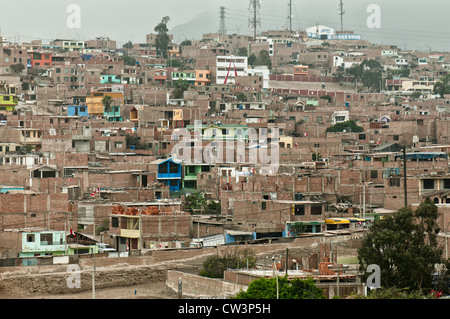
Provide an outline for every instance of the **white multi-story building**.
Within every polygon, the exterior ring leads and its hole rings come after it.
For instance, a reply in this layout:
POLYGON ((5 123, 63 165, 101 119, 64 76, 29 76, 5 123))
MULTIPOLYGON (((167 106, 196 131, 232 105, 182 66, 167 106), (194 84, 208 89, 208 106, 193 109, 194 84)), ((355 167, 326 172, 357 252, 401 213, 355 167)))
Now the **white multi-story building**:
POLYGON ((241 76, 247 76, 248 66, 248 61, 247 57, 239 56, 216 56, 216 84, 231 84, 235 83, 235 78, 241 76))
POLYGON ((313 26, 306 29, 306 32, 309 38, 320 39, 326 39, 331 36, 335 35, 335 31, 333 28, 322 25, 315 25, 317 26, 313 26))

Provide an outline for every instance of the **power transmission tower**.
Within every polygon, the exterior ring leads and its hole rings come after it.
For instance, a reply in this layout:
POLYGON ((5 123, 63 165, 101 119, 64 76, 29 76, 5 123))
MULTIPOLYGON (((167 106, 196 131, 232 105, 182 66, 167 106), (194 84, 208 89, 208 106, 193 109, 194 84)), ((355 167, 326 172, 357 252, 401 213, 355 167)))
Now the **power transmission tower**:
POLYGON ((292 0, 289 0, 289 5, 288 3, 289 11, 288 15, 289 27, 289 31, 292 31, 292 0))
POLYGON ((341 32, 345 31, 343 29, 343 16, 345 13, 343 2, 343 0, 340 0, 339 8, 338 13, 340 15, 341 23, 341 32))
POLYGON ((250 0, 249 6, 249 10, 251 10, 251 15, 249 19, 249 26, 253 31, 254 40, 256 40, 257 26, 260 26, 260 19, 259 15, 260 5, 260 0, 250 0))
POLYGON ((224 36, 226 35, 225 18, 225 7, 221 6, 223 7, 220 7, 220 22, 219 31, 219 35, 224 36))

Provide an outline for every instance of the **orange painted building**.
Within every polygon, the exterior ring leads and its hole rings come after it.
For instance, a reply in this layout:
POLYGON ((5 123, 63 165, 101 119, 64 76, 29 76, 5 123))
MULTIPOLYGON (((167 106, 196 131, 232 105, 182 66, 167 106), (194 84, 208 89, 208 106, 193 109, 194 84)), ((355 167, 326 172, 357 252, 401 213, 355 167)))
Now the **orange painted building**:
POLYGON ((309 67, 304 65, 298 65, 294 66, 294 75, 302 75, 306 76, 308 75, 309 67))
POLYGON ((196 76, 195 85, 198 86, 206 86, 210 84, 211 82, 211 71, 209 70, 196 70, 196 76))
POLYGON ((32 53, 31 64, 32 67, 37 67, 41 66, 50 67, 52 66, 52 54, 50 53, 32 53))

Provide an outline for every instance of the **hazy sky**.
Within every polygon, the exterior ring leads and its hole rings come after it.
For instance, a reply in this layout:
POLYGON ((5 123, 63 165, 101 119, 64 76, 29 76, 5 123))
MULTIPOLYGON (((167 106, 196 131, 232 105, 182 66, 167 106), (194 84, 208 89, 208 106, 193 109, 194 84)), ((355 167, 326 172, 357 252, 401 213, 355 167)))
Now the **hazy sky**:
MULTIPOLYGON (((119 46, 131 39, 132 43, 145 42, 145 35, 152 32, 157 23, 165 16, 170 16, 169 29, 173 29, 176 38, 199 38, 198 29, 204 33, 217 32, 219 27, 219 7, 224 5, 226 14, 226 26, 228 33, 252 34, 248 26, 249 10, 249 0, 85 0, 16 0, 2 3, 0 14, 0 26, 2 35, 11 41, 24 42, 42 38, 45 44, 56 38, 71 38, 86 40, 99 36, 108 36, 117 41, 119 46), (70 15, 66 10, 69 4, 77 4, 81 10, 80 18, 81 28, 70 29, 65 22, 70 15), (197 34, 191 30, 193 26, 197 26, 197 34), (202 18, 193 20, 197 16, 202 18)), ((394 44, 402 48, 418 50, 450 50, 450 22, 448 16, 450 9, 450 0, 343 0, 345 9, 344 22, 344 29, 354 31, 373 43, 394 44), (380 28, 369 28, 366 21, 372 13, 366 10, 371 3, 380 7, 380 28)), ((339 0, 292 0, 293 18, 293 29, 303 29, 318 23, 340 29, 340 19, 338 12, 339 0)), ((288 6, 289 0, 261 0, 260 8, 261 30, 280 29, 287 27, 288 6)))

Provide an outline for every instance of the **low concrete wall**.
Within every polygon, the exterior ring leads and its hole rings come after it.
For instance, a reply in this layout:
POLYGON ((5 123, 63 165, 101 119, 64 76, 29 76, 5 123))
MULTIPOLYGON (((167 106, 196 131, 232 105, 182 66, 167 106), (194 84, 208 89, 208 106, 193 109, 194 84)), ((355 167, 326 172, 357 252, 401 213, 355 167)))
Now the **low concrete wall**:
POLYGON ((192 298, 217 298, 224 299, 229 298, 237 294, 241 289, 245 291, 247 286, 225 281, 220 279, 214 279, 172 270, 168 270, 166 284, 167 288, 171 289, 176 293, 178 293, 179 285, 179 281, 181 278, 182 294, 183 297, 192 298))

